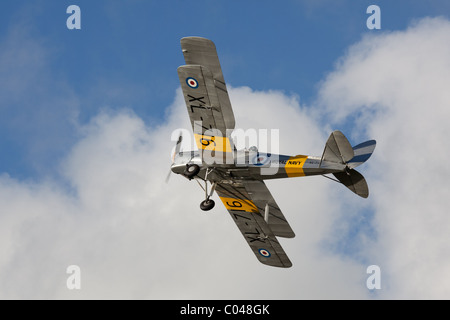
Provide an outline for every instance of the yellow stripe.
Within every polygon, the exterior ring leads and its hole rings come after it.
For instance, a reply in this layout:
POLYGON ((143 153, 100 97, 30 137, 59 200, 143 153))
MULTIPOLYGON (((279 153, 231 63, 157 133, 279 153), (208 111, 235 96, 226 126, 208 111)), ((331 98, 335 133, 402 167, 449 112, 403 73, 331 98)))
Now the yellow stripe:
POLYGON ((197 143, 197 147, 200 149, 218 152, 232 152, 232 150, 230 142, 228 138, 227 137, 205 136, 207 135, 194 134, 196 143, 197 143))
POLYGON ((250 212, 259 212, 259 211, 256 206, 251 200, 247 200, 234 198, 220 197, 220 198, 224 204, 227 210, 243 211, 250 212))
POLYGON ((305 176, 303 169, 303 166, 307 158, 307 156, 298 155, 290 158, 289 159, 286 163, 285 168, 286 174, 287 172, 288 177, 296 177, 305 176))

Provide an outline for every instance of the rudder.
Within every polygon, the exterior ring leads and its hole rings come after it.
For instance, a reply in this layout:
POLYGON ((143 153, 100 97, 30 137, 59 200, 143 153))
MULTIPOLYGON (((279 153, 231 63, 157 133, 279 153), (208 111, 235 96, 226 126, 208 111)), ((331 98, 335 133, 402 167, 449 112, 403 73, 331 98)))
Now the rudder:
POLYGON ((349 142, 345 136, 341 131, 336 130, 331 133, 326 143, 324 151, 322 157, 321 161, 340 163, 344 164, 351 160, 354 156, 354 151, 349 142))
POLYGON ((354 169, 368 160, 374 151, 376 144, 376 140, 370 140, 352 147, 347 139, 341 131, 333 131, 327 140, 320 164, 320 167, 327 168, 337 166, 337 168, 342 167, 342 172, 333 173, 337 180, 353 192, 361 197, 366 198, 369 196, 369 191, 367 183, 364 177, 354 169))

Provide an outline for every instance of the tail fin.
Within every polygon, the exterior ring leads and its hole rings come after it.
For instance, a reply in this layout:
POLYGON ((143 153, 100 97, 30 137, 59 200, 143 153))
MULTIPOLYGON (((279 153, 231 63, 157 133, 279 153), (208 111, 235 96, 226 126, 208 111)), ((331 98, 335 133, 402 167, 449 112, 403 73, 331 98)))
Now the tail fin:
POLYGON ((322 161, 333 162, 345 164, 349 161, 354 157, 354 151, 351 146, 349 142, 342 132, 338 131, 332 132, 327 141, 325 147, 322 157, 322 161))
POLYGON ((367 182, 363 176, 358 172, 354 168, 360 165, 369 159, 375 148, 376 144, 376 140, 370 140, 360 144, 352 148, 349 142, 342 132, 338 131, 331 132, 331 134, 325 146, 321 161, 321 168, 323 161, 340 164, 345 171, 336 173, 332 173, 339 181, 352 191, 363 198, 367 198, 369 194, 367 182))

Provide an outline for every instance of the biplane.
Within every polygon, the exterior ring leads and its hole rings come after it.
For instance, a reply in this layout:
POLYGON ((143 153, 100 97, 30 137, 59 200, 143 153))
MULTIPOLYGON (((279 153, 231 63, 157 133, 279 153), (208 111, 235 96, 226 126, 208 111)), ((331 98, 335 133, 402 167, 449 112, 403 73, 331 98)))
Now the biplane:
POLYGON ((259 152, 256 147, 240 150, 236 149, 231 134, 235 128, 235 120, 227 89, 214 43, 210 40, 198 37, 181 38, 181 46, 186 64, 178 68, 178 75, 192 126, 198 151, 181 151, 182 134, 176 143, 171 172, 182 175, 190 180, 195 179, 204 190, 205 196, 200 205, 201 210, 211 210, 215 204, 212 196, 215 191, 257 258, 262 263, 270 266, 287 268, 293 266, 276 237, 292 238, 296 235, 263 180, 273 179, 321 175, 340 182, 357 195, 367 199, 369 192, 365 178, 355 168, 368 160, 375 148, 376 141, 370 140, 353 147, 341 131, 332 132, 325 144, 322 156, 293 155, 277 155, 259 152))

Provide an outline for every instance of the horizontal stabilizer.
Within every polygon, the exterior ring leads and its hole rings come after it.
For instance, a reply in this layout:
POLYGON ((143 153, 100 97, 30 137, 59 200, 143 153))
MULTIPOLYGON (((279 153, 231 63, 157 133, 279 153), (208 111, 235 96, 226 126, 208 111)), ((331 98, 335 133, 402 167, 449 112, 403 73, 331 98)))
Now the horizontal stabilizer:
POLYGON ((374 140, 371 140, 364 142, 354 147, 353 146, 354 153, 354 157, 347 163, 348 167, 352 169, 362 164, 368 160, 371 156, 374 151, 376 145, 376 141, 374 140))
POLYGON ((369 192, 367 183, 364 177, 357 171, 353 169, 350 169, 345 172, 334 173, 333 175, 343 184, 353 192, 362 197, 366 199, 369 195, 369 192))
POLYGON ((354 151, 349 142, 342 132, 338 131, 332 132, 327 141, 325 147, 322 157, 322 161, 340 163, 344 164, 351 160, 354 156, 354 151))

